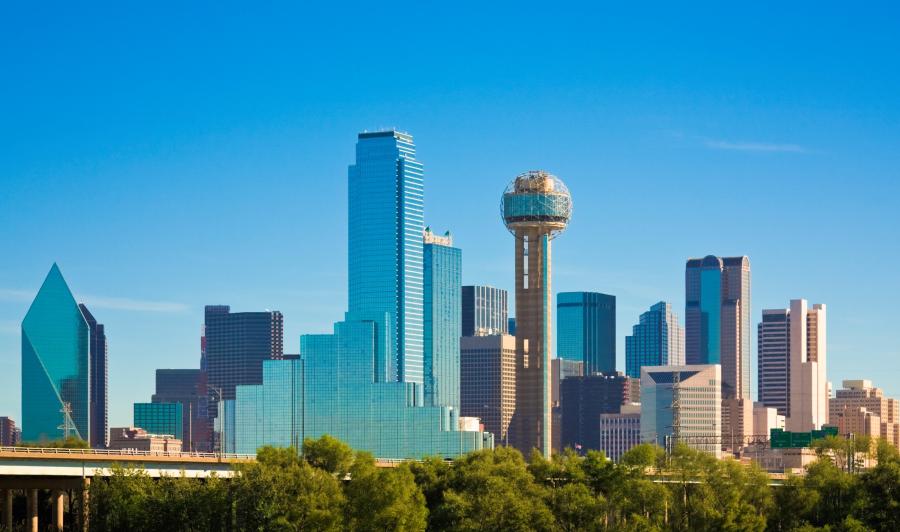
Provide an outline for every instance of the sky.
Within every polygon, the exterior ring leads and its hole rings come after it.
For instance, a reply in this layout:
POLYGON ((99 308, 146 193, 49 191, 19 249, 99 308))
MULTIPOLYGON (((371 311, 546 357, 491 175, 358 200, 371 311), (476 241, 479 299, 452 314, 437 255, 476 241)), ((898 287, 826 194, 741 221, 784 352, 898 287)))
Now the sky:
POLYGON ((298 352, 301 333, 328 332, 347 307, 347 166, 353 162, 356 133, 393 127, 413 134, 426 174, 426 223, 439 232, 450 229, 463 253, 463 282, 513 288, 513 240, 499 219, 499 195, 515 174, 541 167, 559 176, 573 193, 574 215, 566 232, 553 242, 553 291, 603 291, 617 296, 618 368, 624 371, 624 339, 641 313, 658 300, 670 301, 684 320, 684 263, 688 257, 746 255, 751 259, 753 323, 765 308, 783 308, 799 297, 828 306, 828 375, 838 388, 842 379, 864 378, 900 397, 900 332, 893 307, 900 298, 900 202, 900 8, 890 3, 644 3, 640 4, 401 2, 329 5, 197 3, 131 4, 5 3, 0 11, 0 414, 20 419, 20 323, 51 265, 57 261, 73 292, 106 327, 109 344, 110 426, 131 424, 132 403, 151 400, 155 368, 198 367, 203 305, 230 304, 235 311, 278 309, 285 315, 285 352, 298 352))

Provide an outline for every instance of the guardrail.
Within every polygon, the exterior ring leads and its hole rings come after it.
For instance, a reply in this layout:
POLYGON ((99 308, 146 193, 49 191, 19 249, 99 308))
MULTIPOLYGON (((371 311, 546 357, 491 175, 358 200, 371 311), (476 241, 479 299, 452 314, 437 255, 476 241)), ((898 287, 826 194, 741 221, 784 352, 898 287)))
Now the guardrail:
POLYGON ((0 452, 8 452, 29 455, 95 455, 99 457, 104 456, 136 456, 159 457, 188 458, 215 458, 245 460, 256 459, 256 454, 248 454, 197 452, 184 452, 154 451, 130 449, 115 450, 105 449, 50 448, 32 447, 16 447, 0 446, 0 452))

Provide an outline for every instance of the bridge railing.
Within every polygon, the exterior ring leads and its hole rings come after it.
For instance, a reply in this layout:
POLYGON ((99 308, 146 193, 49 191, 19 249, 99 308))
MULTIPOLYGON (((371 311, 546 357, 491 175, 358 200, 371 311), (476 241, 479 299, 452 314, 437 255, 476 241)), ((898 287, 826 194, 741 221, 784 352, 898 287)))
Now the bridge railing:
POLYGON ((227 459, 248 460, 257 458, 254 454, 217 453, 205 452, 179 452, 124 449, 120 450, 102 449, 51 448, 31 447, 18 447, 0 446, 0 452, 7 452, 28 455, 95 455, 99 457, 104 456, 136 456, 159 457, 190 458, 220 458, 227 459))

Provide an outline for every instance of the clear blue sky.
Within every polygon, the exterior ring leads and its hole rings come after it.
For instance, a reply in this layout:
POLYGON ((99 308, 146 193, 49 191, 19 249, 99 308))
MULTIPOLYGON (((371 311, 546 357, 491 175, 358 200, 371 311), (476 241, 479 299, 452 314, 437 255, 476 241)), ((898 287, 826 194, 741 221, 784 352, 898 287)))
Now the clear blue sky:
POLYGON ((513 176, 530 168, 545 168, 559 175, 574 193, 575 215, 567 232, 553 243, 554 290, 599 290, 618 296, 619 367, 624 368, 624 338, 642 310, 662 298, 673 302, 683 319, 685 258, 709 254, 750 256, 753 270, 753 319, 798 297, 828 304, 829 378, 838 385, 843 378, 867 378, 900 396, 900 328, 897 324, 900 205, 900 14, 891 3, 767 5, 645 5, 631 9, 585 5, 434 2, 371 2, 355 7, 318 2, 313 8, 205 5, 6 4, 0 10, 0 411, 20 419, 20 322, 52 262, 58 261, 72 289, 107 327, 110 350, 110 423, 130 424, 132 402, 150 400, 156 367, 196 367, 203 305, 225 303, 237 310, 279 309, 285 313, 285 351, 297 352, 300 333, 328 331, 346 307, 346 173, 358 131, 396 126, 413 134, 426 169, 426 219, 437 230, 451 229, 464 255, 464 281, 511 288, 513 243, 497 215, 500 192, 513 176))

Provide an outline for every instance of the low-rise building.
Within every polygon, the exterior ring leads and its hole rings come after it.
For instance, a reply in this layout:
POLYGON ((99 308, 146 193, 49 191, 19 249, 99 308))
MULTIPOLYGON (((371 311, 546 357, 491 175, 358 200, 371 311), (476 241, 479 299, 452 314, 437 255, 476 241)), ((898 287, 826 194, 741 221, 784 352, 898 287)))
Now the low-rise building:
POLYGON ((182 444, 181 440, 176 438, 172 435, 164 435, 152 434, 141 428, 137 427, 120 427, 110 429, 110 438, 109 449, 114 450, 132 450, 158 452, 169 452, 176 453, 182 451, 182 444))
POLYGON ((620 412, 615 414, 600 414, 600 448, 612 461, 618 461, 624 453, 641 443, 640 422, 640 413, 641 405, 637 403, 630 403, 622 406, 620 412))

